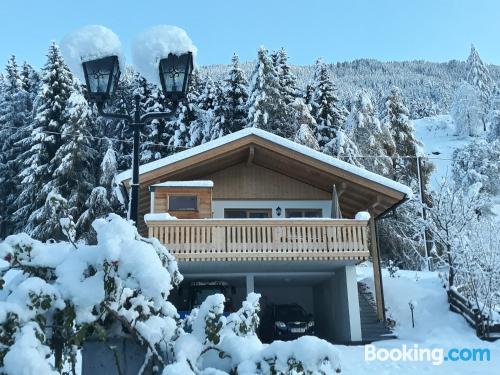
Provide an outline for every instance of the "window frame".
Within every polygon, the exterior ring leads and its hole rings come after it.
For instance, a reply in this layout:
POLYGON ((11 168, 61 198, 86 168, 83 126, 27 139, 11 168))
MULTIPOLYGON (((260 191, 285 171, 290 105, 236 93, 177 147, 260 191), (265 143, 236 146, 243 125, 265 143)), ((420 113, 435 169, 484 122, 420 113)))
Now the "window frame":
POLYGON ((320 208, 285 208, 285 215, 284 217, 288 219, 300 219, 319 218, 323 218, 323 210, 320 208), (302 214, 302 216, 298 217, 297 216, 293 217, 288 217, 288 213, 292 211, 300 211, 302 214), (319 213, 319 216, 315 216, 309 217, 305 216, 306 211, 307 212, 314 212, 319 213))
POLYGON ((249 209, 241 208, 224 208, 224 218, 227 219, 250 219, 263 220, 267 219, 272 218, 272 209, 268 208, 253 208, 249 209), (226 216, 226 212, 230 211, 228 212, 235 211, 244 211, 246 215, 246 217, 242 218, 227 218, 226 216), (253 218, 249 216, 253 211, 253 213, 258 212, 266 212, 269 216, 265 218, 253 218))
POLYGON ((198 212, 199 210, 199 196, 196 194, 174 193, 176 194, 168 194, 167 205, 168 203, 167 211, 180 212, 198 212), (195 208, 188 208, 172 209, 171 206, 171 199, 173 198, 177 198, 179 197, 194 197, 195 199, 195 208))

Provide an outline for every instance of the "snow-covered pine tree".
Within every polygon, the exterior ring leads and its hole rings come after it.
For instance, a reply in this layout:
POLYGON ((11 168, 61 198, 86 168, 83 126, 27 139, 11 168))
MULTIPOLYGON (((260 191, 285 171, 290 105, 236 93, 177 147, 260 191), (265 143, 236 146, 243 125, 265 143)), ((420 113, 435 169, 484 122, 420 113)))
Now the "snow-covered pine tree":
POLYGON ((491 77, 487 67, 482 61, 474 45, 471 45, 471 51, 466 63, 466 81, 477 90, 481 106, 481 119, 483 131, 486 131, 486 118, 489 108, 493 86, 491 77))
POLYGON ((282 48, 273 54, 273 64, 277 73, 282 98, 286 104, 291 104, 295 99, 298 95, 298 91, 296 79, 295 75, 292 73, 291 68, 288 64, 288 57, 286 51, 282 48))
POLYGON ((190 146, 195 146, 205 142, 211 139, 212 133, 216 129, 213 129, 214 111, 215 107, 218 106, 221 99, 221 85, 218 81, 214 82, 208 75, 205 79, 203 87, 200 94, 196 99, 196 103, 193 104, 193 107, 196 112, 195 120, 190 125, 190 146))
POLYGON ((248 126, 257 127, 286 138, 290 138, 294 136, 297 130, 293 125, 293 112, 286 104, 281 94, 278 75, 269 57, 266 49, 261 48, 258 52, 258 59, 249 84, 249 97, 247 102, 248 114, 248 126))
MULTIPOLYGON (((166 130, 166 121, 163 119, 154 119, 145 126, 142 133, 143 139, 140 145, 140 163, 147 163, 159 159, 168 155, 168 143, 169 139, 166 130)), ((161 90, 148 82, 142 77, 138 77, 138 88, 136 91, 140 96, 140 101, 141 109, 144 113, 155 112, 162 112, 167 110, 164 104, 164 98, 161 90)))
POLYGON ((313 94, 311 100, 312 110, 312 114, 315 119, 317 124, 316 131, 316 135, 319 144, 322 149, 329 143, 331 149, 333 145, 332 141, 337 137, 337 133, 343 125, 346 117, 346 109, 342 106, 338 97, 334 83, 330 78, 326 64, 321 59, 317 59, 315 67, 315 71, 313 84, 313 94))
POLYGON ((204 111, 203 118, 204 116, 203 122, 206 124, 204 130, 204 142, 216 139, 228 133, 226 128, 227 122, 225 115, 226 109, 226 105, 227 101, 224 95, 223 87, 221 83, 217 83, 215 87, 213 109, 209 111, 204 111))
POLYGON ((488 132, 486 138, 490 143, 496 140, 500 140, 500 89, 497 85, 493 91, 491 109, 488 115, 488 132))
POLYGON ((38 93, 40 86, 40 76, 38 72, 28 63, 24 62, 20 73, 22 84, 23 89, 30 95, 30 110, 33 110, 33 105, 35 98, 38 93))
POLYGON ((314 86, 310 83, 308 83, 305 88, 304 93, 304 99, 306 103, 306 104, 311 105, 312 99, 314 92, 314 86))
POLYGON ((493 197, 500 194, 500 180, 498 177, 500 173, 500 140, 489 142, 481 138, 477 138, 465 146, 454 151, 453 156, 452 169, 453 179, 457 187, 465 191, 470 187, 479 183, 480 187, 480 192, 489 196, 493 197))
POLYGON ((483 105, 481 101, 479 91, 469 83, 463 81, 456 91, 451 108, 451 115, 455 124, 455 133, 459 136, 478 136, 484 133, 483 128, 483 105))
POLYGON ((208 75, 204 80, 203 87, 200 94, 197 99, 196 97, 196 102, 199 108, 206 111, 211 110, 214 108, 216 97, 216 85, 212 79, 208 75))
POLYGON ((247 82, 243 72, 239 64, 239 60, 238 55, 234 54, 231 61, 231 67, 222 87, 222 93, 216 93, 216 106, 215 104, 213 123, 211 133, 211 139, 217 138, 221 136, 235 132, 246 127, 247 121, 247 112, 246 103, 248 99, 247 88, 247 82))
MULTIPOLYGON (((393 162, 394 176, 396 180, 416 188, 418 186, 417 175, 418 177, 416 158, 419 146, 421 148, 421 143, 416 139, 412 123, 408 116, 408 110, 404 104, 400 91, 397 87, 393 87, 386 101, 386 109, 384 121, 384 125, 389 129, 394 141, 395 148, 395 152, 392 156, 393 162)), ((422 176, 425 186, 427 186, 429 175, 432 169, 431 164, 427 164, 423 167, 422 176)))
POLYGON ((59 48, 55 43, 49 47, 47 62, 42 70, 41 85, 41 91, 36 103, 34 123, 30 126, 31 134, 28 144, 29 148, 22 156, 24 163, 20 176, 22 178, 21 191, 16 201, 18 209, 16 213, 16 220, 25 225, 25 230, 31 232, 37 227, 38 217, 36 211, 43 208, 46 204, 46 198, 49 191, 47 186, 52 179, 53 167, 50 163, 61 145, 61 135, 63 126, 67 121, 67 114, 66 110, 67 102, 74 89, 73 78, 60 53, 59 48))
POLYGON ((381 124, 376 115, 374 106, 369 94, 366 90, 362 90, 356 94, 351 104, 351 111, 346 122, 346 130, 352 140, 357 146, 359 153, 363 156, 358 160, 364 167, 370 171, 386 176, 392 176, 392 161, 387 153, 386 144, 393 144, 392 137, 389 130, 386 126, 381 124))
POLYGON ((313 116, 311 115, 309 106, 305 103, 304 99, 300 98, 296 98, 291 105, 295 111, 295 120, 297 125, 298 130, 295 135, 294 140, 297 143, 302 144, 311 148, 318 151, 319 149, 319 145, 315 135, 314 131, 316 127, 316 123, 313 116))
POLYGON ((13 55, 7 63, 3 87, 3 94, 0 99, 0 194, 0 237, 15 230, 15 223, 11 216, 14 210, 14 202, 19 192, 19 187, 16 180, 21 168, 18 156, 23 150, 21 142, 24 137, 30 133, 25 133, 25 126, 30 121, 31 113, 29 106, 30 100, 27 92, 23 89, 23 85, 16 59, 13 55))
POLYGON ((203 82, 200 77, 198 70, 194 70, 190 78, 188 92, 184 101, 179 102, 174 114, 174 118, 167 123, 167 134, 171 135, 169 140, 170 152, 175 152, 182 151, 183 148, 198 145, 194 143, 201 142, 201 139, 197 139, 196 142, 191 143, 191 124, 197 120, 197 106, 196 104, 203 86, 203 82))
MULTIPOLYGON (((53 171, 53 179, 48 183, 46 188, 67 197, 67 211, 75 219, 80 216, 91 191, 96 184, 94 163, 97 155, 94 148, 90 130, 92 118, 92 111, 82 94, 74 91, 68 100, 65 110, 67 121, 62 127, 62 144, 50 162, 49 170, 53 171)), ((44 240, 52 238, 51 227, 46 227, 45 221, 37 220, 33 235, 44 240)), ((45 206, 33 213, 40 218, 46 218, 45 206)))
POLYGON ((89 244, 96 244, 97 240, 96 233, 91 224, 96 219, 105 216, 114 211, 112 210, 110 201, 108 199, 108 193, 104 187, 100 186, 93 188, 88 198, 85 203, 85 209, 76 223, 76 229, 77 239, 83 240, 89 244))
MULTIPOLYGON (((100 131, 99 135, 103 138, 111 138, 119 140, 115 143, 119 171, 131 168, 132 162, 133 138, 133 128, 126 121, 122 120, 106 119, 98 118, 99 127, 100 131)), ((116 94, 111 100, 109 104, 109 111, 126 114, 131 114, 133 109, 134 93, 137 88, 137 73, 133 71, 130 67, 127 67, 118 84, 116 94)))

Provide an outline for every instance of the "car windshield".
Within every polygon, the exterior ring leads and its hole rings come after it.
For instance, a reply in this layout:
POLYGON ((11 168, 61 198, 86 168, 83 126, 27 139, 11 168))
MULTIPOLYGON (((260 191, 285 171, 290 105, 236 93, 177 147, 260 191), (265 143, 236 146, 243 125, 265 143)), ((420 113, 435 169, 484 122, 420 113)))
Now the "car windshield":
POLYGON ((197 288, 194 293, 193 303, 193 307, 199 307, 208 296, 215 294, 220 293, 224 294, 224 291, 222 287, 205 287, 201 288, 197 288))
POLYGON ((285 322, 294 322, 298 321, 302 322, 306 321, 306 315, 303 309, 299 306, 280 306, 277 310, 277 320, 285 322))

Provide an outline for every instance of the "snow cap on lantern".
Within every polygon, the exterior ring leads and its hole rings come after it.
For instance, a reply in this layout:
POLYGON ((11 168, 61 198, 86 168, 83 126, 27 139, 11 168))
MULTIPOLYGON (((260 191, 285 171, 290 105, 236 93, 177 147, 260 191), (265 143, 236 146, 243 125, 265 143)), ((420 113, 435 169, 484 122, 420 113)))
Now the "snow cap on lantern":
POLYGON ((121 71, 125 70, 125 61, 122 52, 122 45, 117 35, 109 29, 100 25, 89 25, 76 30, 65 37, 61 42, 61 51, 65 61, 74 75, 78 77, 84 83, 85 79, 82 63, 110 56, 117 56, 121 71))
POLYGON ((167 58, 169 54, 180 55, 190 52, 195 56, 197 49, 187 34, 185 30, 175 26, 164 25, 160 25, 151 28, 140 34, 135 41, 132 48, 132 56, 134 65, 140 74, 150 82, 160 86, 159 64, 161 60, 167 58))

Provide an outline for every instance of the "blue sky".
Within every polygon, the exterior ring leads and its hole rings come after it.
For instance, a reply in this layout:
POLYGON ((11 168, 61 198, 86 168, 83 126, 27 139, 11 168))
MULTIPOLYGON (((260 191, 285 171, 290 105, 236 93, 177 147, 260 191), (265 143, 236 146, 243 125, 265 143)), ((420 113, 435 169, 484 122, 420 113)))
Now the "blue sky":
POLYGON ((127 55, 132 41, 137 34, 148 27, 160 24, 172 24, 185 28, 199 49, 198 64, 228 63, 233 52, 238 53, 243 61, 254 59, 259 46, 263 45, 269 49, 286 48, 293 64, 311 64, 318 57, 322 57, 328 62, 346 61, 364 57, 385 60, 423 59, 433 61, 446 61, 452 59, 466 59, 471 41, 475 44, 483 60, 488 63, 500 64, 500 0, 326 0, 256 0, 246 1, 194 0, 190 1, 154 0, 88 0, 84 1, 56 0, 0 0, 0 66, 4 64, 11 54, 17 55, 19 60, 27 60, 37 67, 44 65, 46 49, 52 40, 59 41, 70 31, 87 24, 101 24, 110 28, 119 35, 127 55))

